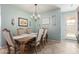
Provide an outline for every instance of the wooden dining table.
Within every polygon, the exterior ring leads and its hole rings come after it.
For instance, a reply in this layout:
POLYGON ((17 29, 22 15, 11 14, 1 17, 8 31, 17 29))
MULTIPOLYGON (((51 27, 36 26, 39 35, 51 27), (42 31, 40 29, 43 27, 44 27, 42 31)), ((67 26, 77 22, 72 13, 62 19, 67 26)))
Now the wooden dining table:
POLYGON ((26 52, 23 50, 25 49, 26 43, 27 43, 32 40, 32 39, 37 37, 37 33, 32 33, 28 34, 23 34, 15 36, 13 36, 13 39, 19 42, 20 44, 20 51, 22 54, 26 52))

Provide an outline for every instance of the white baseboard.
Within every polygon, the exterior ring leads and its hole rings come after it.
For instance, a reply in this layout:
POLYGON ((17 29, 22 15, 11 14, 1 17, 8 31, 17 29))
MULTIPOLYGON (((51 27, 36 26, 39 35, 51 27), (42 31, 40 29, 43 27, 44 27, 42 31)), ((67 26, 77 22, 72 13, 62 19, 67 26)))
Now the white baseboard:
POLYGON ((1 46, 0 44, 0 48, 3 48, 1 46))
POLYGON ((1 45, 0 48, 2 48, 1 45))

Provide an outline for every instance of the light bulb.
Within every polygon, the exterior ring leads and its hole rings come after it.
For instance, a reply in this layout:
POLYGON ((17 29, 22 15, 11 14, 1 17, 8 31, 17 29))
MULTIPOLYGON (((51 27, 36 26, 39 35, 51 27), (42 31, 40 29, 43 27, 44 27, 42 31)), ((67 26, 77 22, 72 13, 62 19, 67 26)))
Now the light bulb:
POLYGON ((40 18, 40 17, 39 13, 37 17, 40 18))

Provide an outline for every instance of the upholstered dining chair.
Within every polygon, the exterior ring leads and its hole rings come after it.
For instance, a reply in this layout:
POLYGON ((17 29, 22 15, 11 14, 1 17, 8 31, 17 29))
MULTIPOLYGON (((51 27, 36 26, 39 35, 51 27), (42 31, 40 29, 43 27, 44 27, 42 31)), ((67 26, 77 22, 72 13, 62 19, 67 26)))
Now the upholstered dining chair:
POLYGON ((24 34, 28 33, 28 34, 32 33, 32 29, 30 28, 17 28, 17 32, 16 30, 18 36, 19 35, 24 34))
POLYGON ((27 33, 32 33, 32 29, 31 28, 27 28, 27 33))
POLYGON ((8 53, 11 53, 11 49, 12 51, 13 49, 15 54, 18 49, 19 51, 19 47, 15 41, 13 40, 10 30, 9 30, 6 28, 1 31, 3 31, 3 35, 6 40, 6 41, 8 48, 8 53))
POLYGON ((44 44, 45 45, 47 41, 47 37, 48 29, 46 28, 45 27, 44 32, 42 39, 42 44, 44 48, 44 44))
POLYGON ((35 41, 31 43, 31 47, 33 47, 35 52, 36 54, 38 50, 38 46, 41 51, 41 40, 43 35, 44 29, 40 28, 42 29, 39 29, 39 31, 37 37, 35 41))
POLYGON ((17 35, 19 35, 27 33, 27 32, 26 28, 17 28, 17 35))

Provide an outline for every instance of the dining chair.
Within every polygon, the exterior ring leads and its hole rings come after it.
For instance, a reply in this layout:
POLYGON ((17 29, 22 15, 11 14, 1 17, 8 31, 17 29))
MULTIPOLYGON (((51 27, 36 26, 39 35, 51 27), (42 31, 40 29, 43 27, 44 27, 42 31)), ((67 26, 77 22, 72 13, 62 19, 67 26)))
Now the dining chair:
POLYGON ((19 35, 27 33, 27 32, 26 28, 17 28, 17 35, 19 35))
POLYGON ((27 33, 30 33, 28 34, 32 33, 32 29, 31 28, 27 28, 27 33))
POLYGON ((47 41, 47 37, 48 29, 46 28, 45 27, 44 32, 42 39, 42 44, 44 48, 44 44, 45 45, 47 41))
POLYGON ((11 49, 12 51, 13 49, 15 54, 18 49, 19 51, 19 45, 14 41, 12 36, 10 30, 9 30, 6 28, 2 30, 4 38, 5 40, 6 38, 6 41, 8 49, 8 53, 11 53, 11 49))
POLYGON ((17 28, 17 35, 26 34, 27 33, 28 34, 32 33, 32 29, 30 28, 17 28))
POLYGON ((31 43, 31 47, 33 47, 35 52, 36 54, 39 46, 40 51, 41 49, 41 40, 43 35, 44 29, 40 28, 42 29, 39 29, 39 30, 36 40, 31 43))

